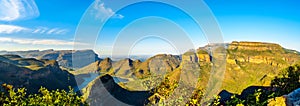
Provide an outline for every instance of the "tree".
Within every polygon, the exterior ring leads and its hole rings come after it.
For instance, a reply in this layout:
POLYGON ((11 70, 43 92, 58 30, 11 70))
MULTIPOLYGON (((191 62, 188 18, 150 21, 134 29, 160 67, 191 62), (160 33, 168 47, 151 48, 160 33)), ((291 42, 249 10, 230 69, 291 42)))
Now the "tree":
POLYGON ((282 74, 276 77, 275 78, 275 79, 271 81, 271 87, 278 88, 279 90, 279 92, 275 95, 279 96, 290 93, 291 92, 298 88, 300 88, 300 81, 299 83, 300 79, 299 77, 300 75, 300 67, 299 65, 289 66, 286 70, 284 70, 282 74))
POLYGON ((0 92, 0 105, 6 106, 5 105, 30 105, 40 105, 55 106, 59 105, 68 106, 76 106, 87 105, 87 104, 83 99, 82 97, 75 93, 71 87, 68 88, 70 89, 69 91, 61 90, 54 90, 50 91, 43 87, 42 86, 39 90, 39 93, 26 95, 26 89, 24 88, 20 88, 16 89, 12 87, 13 86, 6 84, 1 85, 8 91, 4 92, 0 92))

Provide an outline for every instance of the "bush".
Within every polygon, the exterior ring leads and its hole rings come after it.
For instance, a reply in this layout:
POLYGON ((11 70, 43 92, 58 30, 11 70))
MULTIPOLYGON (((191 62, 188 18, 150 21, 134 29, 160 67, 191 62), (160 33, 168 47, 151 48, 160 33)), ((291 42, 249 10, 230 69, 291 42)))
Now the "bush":
POLYGON ((87 104, 83 99, 82 97, 75 93, 71 87, 69 87, 70 89, 68 92, 64 90, 56 90, 50 91, 43 87, 40 88, 38 94, 32 94, 26 95, 26 89, 24 88, 13 89, 11 85, 4 84, 2 86, 8 91, 4 92, 0 92, 0 105, 6 106, 7 105, 12 105, 17 106, 22 105, 30 105, 57 106, 76 106, 87 105, 87 104), (9 88, 11 89, 6 89, 9 88))
POLYGON ((271 86, 275 88, 278 88, 279 89, 279 93, 278 91, 277 96, 281 96, 282 95, 287 94, 297 89, 298 88, 300 88, 300 81, 299 83, 300 79, 299 77, 300 75, 300 66, 298 65, 294 65, 289 67, 284 71, 283 72, 280 76, 275 77, 275 79, 271 81, 271 86))
POLYGON ((264 106, 268 105, 270 99, 274 99, 281 96, 289 93, 297 89, 298 88, 300 88, 300 66, 298 65, 293 65, 295 66, 291 66, 286 69, 278 76, 274 78, 271 82, 271 88, 276 89, 274 90, 269 90, 271 91, 263 90, 258 90, 253 94, 248 95, 246 98, 242 99, 238 98, 239 97, 234 96, 229 100, 225 103, 228 105, 237 105, 242 104, 248 106, 248 105, 253 106, 264 106))

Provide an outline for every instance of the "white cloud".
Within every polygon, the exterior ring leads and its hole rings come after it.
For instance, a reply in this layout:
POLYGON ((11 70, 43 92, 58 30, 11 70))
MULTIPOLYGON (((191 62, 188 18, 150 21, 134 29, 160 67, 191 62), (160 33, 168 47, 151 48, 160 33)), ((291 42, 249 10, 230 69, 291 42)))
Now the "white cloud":
POLYGON ((65 34, 69 31, 67 29, 53 28, 39 27, 41 28, 36 28, 32 33, 46 34, 51 35, 51 34, 60 35, 65 34))
POLYGON ((37 28, 31 32, 35 34, 38 33, 42 34, 46 32, 49 28, 44 27, 41 27, 37 28))
POLYGON ((47 33, 48 34, 52 34, 53 32, 57 32, 55 31, 59 29, 56 28, 52 28, 54 29, 50 29, 47 33))
POLYGON ((56 31, 55 34, 62 35, 60 34, 65 34, 69 31, 66 29, 60 29, 56 31))
POLYGON ((117 18, 122 19, 124 16, 120 14, 115 14, 115 12, 110 8, 106 7, 104 3, 100 0, 95 0, 94 7, 94 8, 96 11, 96 15, 95 15, 97 19, 102 19, 100 20, 105 21, 103 20, 109 17, 113 18, 117 18))
MULTIPOLYGON (((50 39, 30 39, 12 38, 4 37, 0 37, 0 43, 9 43, 24 44, 39 45, 66 45, 71 46, 69 45, 74 45, 75 42, 69 41, 58 40, 50 39)), ((87 44, 81 43, 77 43, 76 41, 76 46, 77 44, 81 45, 85 45, 87 44)))
POLYGON ((39 16, 39 11, 36 5, 34 0, 0 0, 0 21, 12 21, 22 19, 27 19, 34 18, 39 16))
POLYGON ((21 26, 11 25, 0 24, 0 34, 10 34, 22 32, 26 32, 36 34, 45 34, 52 35, 50 34, 55 35, 62 35, 67 33, 69 31, 66 29, 59 28, 55 28, 39 27, 34 29, 22 27, 21 26))
POLYGON ((12 39, 10 38, 0 38, 0 42, 12 42, 12 39))
POLYGON ((24 31, 30 31, 30 29, 24 27, 12 25, 5 25, 1 24, 3 25, 0 24, 0 34, 9 34, 16 33, 24 31))

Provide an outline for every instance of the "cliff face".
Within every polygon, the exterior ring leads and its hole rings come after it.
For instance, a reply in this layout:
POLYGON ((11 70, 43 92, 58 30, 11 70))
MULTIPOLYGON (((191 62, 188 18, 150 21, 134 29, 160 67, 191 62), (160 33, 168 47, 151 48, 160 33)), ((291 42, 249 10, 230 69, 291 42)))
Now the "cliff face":
POLYGON ((280 72, 280 70, 288 66, 293 64, 300 59, 299 54, 292 52, 288 51, 279 45, 270 43, 250 42, 233 42, 228 46, 227 53, 227 57, 226 72, 225 77, 223 83, 223 88, 231 92, 240 93, 242 90, 251 85, 258 85, 260 86, 265 85, 269 85, 271 80, 276 75, 280 72))
POLYGON ((252 63, 259 64, 263 63, 264 64, 268 64, 272 66, 280 67, 285 66, 289 64, 295 63, 299 58, 299 55, 296 53, 289 52, 287 51, 279 45, 277 44, 266 43, 254 42, 234 42, 230 44, 228 48, 228 54, 229 54, 227 59, 228 63, 235 64, 242 62, 245 63, 252 63))
POLYGON ((47 88, 51 90, 59 89, 63 89, 68 90, 68 86, 76 87, 76 82, 74 76, 66 71, 61 70, 57 62, 53 60, 38 60, 31 58, 22 58, 18 56, 14 55, 2 55, 0 61, 0 84, 5 83, 13 85, 15 88, 24 87, 31 93, 37 92, 40 87, 42 86, 47 88), (5 60, 7 61, 2 61, 5 60))
POLYGON ((100 60, 95 52, 91 50, 79 50, 75 51, 71 50, 56 50, 58 51, 52 50, 47 50, 41 51, 37 50, 34 50, 30 51, 11 51, 13 52, 2 51, 0 54, 8 54, 19 55, 22 57, 27 58, 46 59, 51 60, 55 60, 59 62, 57 63, 61 66, 68 68, 74 69, 81 68, 90 64, 98 60, 100 60))
POLYGON ((284 52, 283 48, 280 45, 272 43, 255 42, 239 42, 235 41, 231 43, 228 48, 230 50, 249 50, 262 51, 266 51, 270 50, 268 51, 284 52))
MULTIPOLYGON (((196 53, 192 52, 186 52, 186 53, 182 55, 182 60, 180 66, 181 73, 179 74, 181 74, 181 78, 180 78, 184 83, 189 85, 190 86, 194 86, 198 83, 197 82, 196 80, 198 79, 200 71, 200 66, 199 62, 200 58, 198 57, 196 53)), ((205 60, 204 58, 203 60, 205 60)))

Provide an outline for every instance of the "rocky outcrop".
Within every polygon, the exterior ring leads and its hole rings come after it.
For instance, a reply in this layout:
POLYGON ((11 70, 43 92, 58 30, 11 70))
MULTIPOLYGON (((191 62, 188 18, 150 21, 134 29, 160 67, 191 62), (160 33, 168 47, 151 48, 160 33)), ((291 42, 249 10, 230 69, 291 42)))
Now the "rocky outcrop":
POLYGON ((207 52, 205 53, 197 53, 198 61, 201 62, 206 62, 207 63, 211 62, 211 57, 207 52))
POLYGON ((162 75, 168 72, 170 72, 176 69, 180 64, 180 60, 179 56, 169 55, 163 54, 159 54, 161 55, 157 55, 150 58, 144 62, 140 63, 140 65, 134 70, 136 70, 134 74, 138 77, 141 77, 139 78, 149 75, 162 75))
POLYGON ((9 52, 5 51, 2 51, 1 54, 10 54, 19 55, 22 57, 27 58, 46 59, 50 60, 54 60, 58 61, 59 65, 64 67, 72 69, 76 69, 81 68, 90 64, 98 60, 101 60, 97 57, 99 56, 92 50, 55 50, 49 49, 51 50, 38 51, 40 50, 22 51, 13 51, 9 52))
POLYGON ((200 70, 199 58, 197 56, 195 52, 186 52, 186 53, 182 55, 182 60, 180 65, 181 67, 181 79, 184 83, 190 85, 188 86, 193 86, 197 84, 197 83, 196 79, 197 80, 199 76, 200 70))
POLYGON ((100 62, 99 67, 99 68, 101 72, 108 72, 112 67, 112 60, 110 58, 106 58, 100 62))
POLYGON ((5 56, 0 56, 2 59, 6 58, 6 60, 11 60, 9 61, 1 61, 0 59, 0 82, 2 83, 6 83, 12 85, 16 88, 23 87, 27 88, 27 89, 29 93, 36 93, 41 86, 45 87, 50 90, 62 89, 69 90, 68 86, 76 87, 76 82, 74 76, 66 71, 61 70, 57 62, 53 60, 38 60, 30 58, 22 58, 18 56, 14 55, 3 55, 5 56))
POLYGON ((113 67, 112 67, 114 74, 115 75, 119 77, 123 77, 126 76, 128 77, 133 75, 134 71, 136 68, 137 67, 141 64, 141 61, 138 60, 134 61, 128 58, 121 60, 114 63, 113 62, 113 67))

